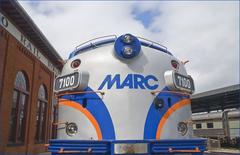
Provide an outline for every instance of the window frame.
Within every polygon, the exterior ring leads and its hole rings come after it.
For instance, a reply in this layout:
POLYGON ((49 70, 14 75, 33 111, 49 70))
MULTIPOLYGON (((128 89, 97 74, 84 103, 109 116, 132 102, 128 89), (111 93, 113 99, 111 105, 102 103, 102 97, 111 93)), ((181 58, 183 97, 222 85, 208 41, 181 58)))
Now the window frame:
POLYGON ((197 129, 202 129, 202 123, 197 123, 195 124, 196 128, 197 129))
POLYGON ((214 123, 212 122, 207 122, 206 124, 208 129, 213 129, 214 127, 214 123))
POLYGON ((9 130, 8 139, 8 145, 12 146, 17 145, 24 145, 24 144, 26 140, 27 119, 28 112, 29 98, 30 93, 29 92, 29 81, 27 75, 22 71, 18 71, 15 77, 13 90, 11 104, 12 105, 11 110, 10 116, 9 123, 8 122, 9 127, 8 132, 9 130), (24 81, 26 89, 26 90, 17 86, 16 83, 17 82, 24 82, 22 81, 17 81, 18 74, 22 74, 24 78, 25 81, 24 81), (20 126, 19 127, 20 121, 20 114, 22 109, 21 104, 23 96, 25 96, 23 108, 23 124, 20 126), (16 93, 17 96, 15 106, 15 117, 12 116, 13 110, 14 93, 16 93), (13 125, 10 123, 11 122, 13 122, 13 125), (19 136, 20 134, 20 138, 19 136), (13 139, 12 137, 13 135, 13 139))
POLYGON ((39 144, 47 142, 46 141, 47 131, 46 133, 47 122, 48 106, 48 102, 47 87, 43 84, 42 83, 39 87, 38 91, 38 95, 36 105, 36 116, 35 114, 36 127, 34 139, 35 144, 39 144), (45 95, 45 99, 40 97, 39 95, 41 87, 43 87, 45 95), (40 120, 43 118, 43 121, 40 120), (39 103, 39 107, 38 105, 39 103), (44 113, 43 110, 44 109, 44 113), (43 107, 44 105, 44 108, 43 107))

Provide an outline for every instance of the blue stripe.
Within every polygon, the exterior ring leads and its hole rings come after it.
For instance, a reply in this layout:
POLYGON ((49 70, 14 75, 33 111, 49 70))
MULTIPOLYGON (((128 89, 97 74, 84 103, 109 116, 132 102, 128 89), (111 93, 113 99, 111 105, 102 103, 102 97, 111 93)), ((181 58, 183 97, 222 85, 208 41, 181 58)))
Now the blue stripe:
MULTIPOLYGON (((156 109, 154 104, 153 101, 149 109, 145 123, 144 132, 144 136, 143 134, 144 139, 156 139, 156 134, 158 126, 159 123, 164 114, 166 113, 169 108, 170 108, 175 104, 181 100, 188 97, 180 95, 178 95, 165 92, 163 93, 160 92, 156 97, 160 98, 164 100, 164 104, 163 108, 159 109, 156 109), (169 107, 168 102, 168 98, 171 98, 171 104, 169 107)), ((170 90, 166 87, 161 91, 168 91, 170 90)))
POLYGON ((111 39, 108 39, 96 42, 94 44, 90 43, 87 45, 83 46, 79 48, 78 48, 70 54, 69 59, 75 56, 84 51, 88 50, 92 48, 97 48, 99 46, 115 42, 115 38, 111 39))
MULTIPOLYGON (((64 95, 62 98, 77 102, 78 103, 82 105, 84 101, 82 100, 87 100, 87 104, 86 109, 91 113, 98 123, 100 127, 102 133, 102 137, 103 139, 114 140, 115 138, 115 133, 113 123, 110 115, 108 110, 106 106, 100 97, 95 93, 86 93, 86 94, 68 95, 64 95)), ((86 90, 87 91, 93 91, 92 89, 88 87, 86 90)))

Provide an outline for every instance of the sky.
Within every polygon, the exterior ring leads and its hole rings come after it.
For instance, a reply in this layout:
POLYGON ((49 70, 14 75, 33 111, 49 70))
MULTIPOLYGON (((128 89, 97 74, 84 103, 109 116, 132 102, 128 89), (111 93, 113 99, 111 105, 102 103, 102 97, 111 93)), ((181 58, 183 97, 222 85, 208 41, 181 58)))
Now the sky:
POLYGON ((185 66, 188 72, 193 78, 195 82, 195 93, 198 93, 237 84, 239 84, 239 1, 143 1, 139 2, 135 1, 19 1, 19 2, 52 45, 64 59, 67 59, 70 52, 74 50, 76 46, 91 39, 102 36, 115 34, 119 36, 126 33, 130 33, 134 35, 143 37, 154 41, 166 46, 171 53, 180 60, 190 60, 185 66))

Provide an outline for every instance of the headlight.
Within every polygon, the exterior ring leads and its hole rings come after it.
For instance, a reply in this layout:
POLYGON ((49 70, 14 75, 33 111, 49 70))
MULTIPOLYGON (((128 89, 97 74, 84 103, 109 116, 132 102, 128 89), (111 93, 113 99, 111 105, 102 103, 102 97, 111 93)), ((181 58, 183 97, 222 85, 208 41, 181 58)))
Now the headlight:
POLYGON ((136 57, 140 52, 141 50, 141 44, 138 38, 130 34, 126 34, 124 35, 123 35, 117 38, 114 45, 114 48, 117 55, 118 56, 122 58, 129 59, 136 57))
POLYGON ((133 41, 133 36, 129 34, 125 34, 122 39, 123 39, 124 42, 129 44, 130 43, 133 41))
POLYGON ((127 46, 126 45, 123 49, 123 54, 126 56, 131 56, 133 53, 133 49, 131 47, 127 46))
POLYGON ((71 122, 73 123, 68 123, 66 126, 66 131, 67 135, 72 136, 76 135, 77 131, 78 131, 78 127, 77 127, 76 123, 71 122))
POLYGON ((81 62, 81 60, 79 59, 77 59, 73 61, 72 60, 71 67, 74 69, 80 66, 81 62))
POLYGON ((174 69, 178 70, 179 68, 179 63, 175 60, 171 60, 171 64, 174 69))
POLYGON ((183 136, 187 133, 188 129, 187 123, 183 122, 179 122, 178 125, 178 127, 177 128, 179 133, 183 136))

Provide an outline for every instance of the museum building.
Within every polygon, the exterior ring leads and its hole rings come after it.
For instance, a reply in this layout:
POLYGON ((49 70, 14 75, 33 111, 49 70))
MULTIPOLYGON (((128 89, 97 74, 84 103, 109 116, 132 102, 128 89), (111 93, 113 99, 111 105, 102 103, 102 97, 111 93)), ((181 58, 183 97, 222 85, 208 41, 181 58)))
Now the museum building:
POLYGON ((41 32, 17 1, 13 0, 6 1, 2 0, 0 2, 0 84, 0 154, 34 154, 46 151, 44 144, 46 144, 50 138, 54 138, 55 130, 52 124, 56 115, 56 110, 53 102, 54 98, 53 87, 55 78, 59 73, 62 67, 62 59, 46 38, 41 32))

